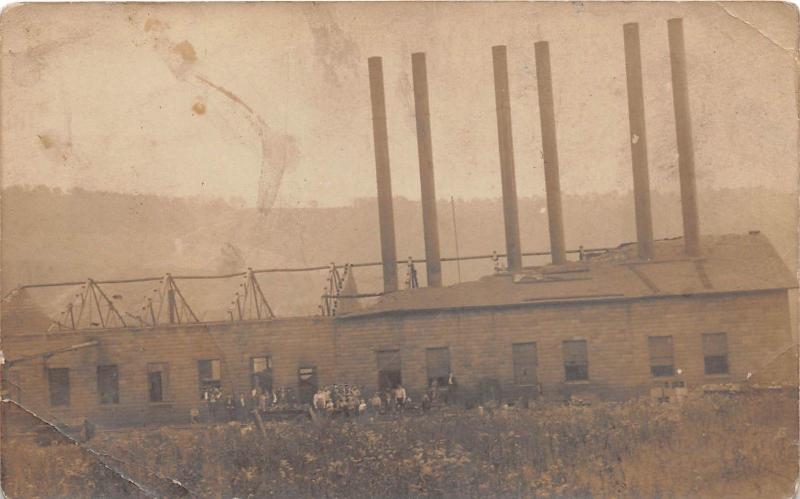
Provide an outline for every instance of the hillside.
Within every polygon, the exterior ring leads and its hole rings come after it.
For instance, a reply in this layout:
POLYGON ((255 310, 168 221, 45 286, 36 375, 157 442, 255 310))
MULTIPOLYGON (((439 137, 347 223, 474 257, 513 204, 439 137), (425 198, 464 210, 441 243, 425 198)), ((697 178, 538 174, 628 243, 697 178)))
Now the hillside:
MULTIPOLYGON (((226 200, 175 198, 77 190, 66 192, 41 187, 8 187, 2 194, 2 283, 5 291, 21 283, 135 277, 144 275, 225 273, 252 268, 309 266, 380 260, 376 200, 366 199, 349 206, 330 208, 276 208, 266 215, 226 200)), ((760 230, 766 234, 791 269, 796 261, 796 202, 793 194, 757 189, 706 191, 701 196, 701 225, 703 233, 724 233, 760 230)), ((635 239, 632 195, 614 195, 563 196, 566 237, 568 248, 613 246, 635 239)), ((483 254, 504 250, 501 200, 455 200, 460 255, 483 254)), ((314 314, 324 285, 325 272, 310 274, 260 276, 261 285, 279 315, 314 314)), ((395 215, 399 258, 424 255, 420 203, 396 198, 395 215)), ((238 285, 237 281, 189 282, 185 294, 207 318, 222 317, 238 285)), ((547 250, 548 244, 544 198, 520 199, 521 232, 524 251, 547 250)), ((676 194, 653 194, 654 227, 658 238, 676 236, 681 234, 680 203, 676 194)), ((438 206, 442 256, 456 255, 450 202, 441 201, 438 206)), ((361 292, 381 290, 380 268, 358 269, 355 276, 361 292)), ((59 310, 75 290, 53 290, 37 294, 50 310, 59 310)), ((462 263, 461 272, 464 281, 492 272, 490 260, 462 263)), ((459 277, 455 263, 444 263, 444 283, 455 283, 459 277)), ((138 302, 148 286, 128 291, 125 300, 138 302)), ((528 259, 528 265, 543 260, 528 259)))

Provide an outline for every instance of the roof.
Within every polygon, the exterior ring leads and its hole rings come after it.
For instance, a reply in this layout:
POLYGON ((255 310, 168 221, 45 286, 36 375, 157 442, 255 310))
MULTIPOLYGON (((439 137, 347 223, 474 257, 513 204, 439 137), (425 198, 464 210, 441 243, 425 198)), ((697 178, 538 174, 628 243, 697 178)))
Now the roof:
POLYGON ((542 303, 578 302, 613 299, 633 299, 687 295, 697 295, 798 288, 797 281, 764 235, 758 232, 701 237, 701 256, 689 258, 684 254, 683 238, 660 240, 655 243, 653 260, 638 260, 636 243, 625 244, 584 260, 564 264, 525 268, 519 273, 500 273, 475 281, 439 288, 418 288, 386 294, 373 306, 338 317, 342 318, 398 312, 494 307, 542 303))

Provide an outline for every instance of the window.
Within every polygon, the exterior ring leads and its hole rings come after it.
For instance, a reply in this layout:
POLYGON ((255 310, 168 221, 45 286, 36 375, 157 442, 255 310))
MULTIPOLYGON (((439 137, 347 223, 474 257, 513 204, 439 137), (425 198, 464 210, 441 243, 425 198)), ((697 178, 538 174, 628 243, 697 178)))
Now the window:
POLYGON ((650 336, 648 339, 648 345, 650 360, 651 375, 655 377, 674 376, 674 366, 672 336, 650 336))
POLYGON ((702 335, 705 374, 727 374, 729 369, 728 363, 727 342, 727 337, 726 333, 713 333, 702 335))
POLYGON ((167 398, 168 376, 168 363, 151 363, 147 365, 148 371, 148 386, 149 402, 164 402, 167 398))
POLYGON ((198 369, 199 391, 201 400, 205 399, 204 394, 214 389, 221 389, 221 367, 219 359, 198 360, 198 369))
POLYGON ((119 379, 118 366, 114 365, 97 366, 97 388, 99 404, 119 404, 119 379))
POLYGON ((316 368, 312 366, 298 368, 298 393, 301 403, 309 403, 313 400, 313 396, 317 390, 317 375, 316 368))
POLYGON ((395 388, 402 383, 400 350, 376 351, 378 375, 378 386, 379 390, 383 390, 395 388))
POLYGON ((588 370, 588 363, 587 342, 584 340, 572 340, 563 342, 563 347, 565 374, 566 381, 580 381, 589 379, 588 370))
POLYGON ((435 379, 440 387, 448 386, 448 380, 451 372, 450 361, 449 347, 443 347, 439 348, 430 348, 426 349, 426 363, 428 380, 428 384, 431 385, 435 379))
POLYGON ((535 342, 517 343, 512 345, 512 357, 514 380, 515 385, 534 385, 538 384, 537 373, 537 346, 535 342))
POLYGON ((251 368, 251 384, 253 389, 260 388, 263 392, 272 391, 273 386, 272 375, 272 367, 271 358, 265 356, 263 357, 253 357, 250 362, 251 368))
POLYGON ((68 406, 70 403, 70 391, 69 368, 47 368, 50 403, 51 406, 68 406))

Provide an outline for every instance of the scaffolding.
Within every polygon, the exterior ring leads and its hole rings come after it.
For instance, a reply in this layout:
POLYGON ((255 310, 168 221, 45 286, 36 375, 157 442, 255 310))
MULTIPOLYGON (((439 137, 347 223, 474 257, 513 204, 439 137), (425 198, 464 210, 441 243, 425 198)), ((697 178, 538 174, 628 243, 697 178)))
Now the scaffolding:
POLYGON ((237 321, 271 319, 276 318, 270 306, 252 269, 248 268, 243 280, 239 285, 240 290, 235 291, 235 299, 231 302, 231 306, 228 310, 228 316, 231 321, 239 320, 237 321))
MULTIPOLYGON (((65 310, 61 312, 60 319, 54 322, 53 326, 60 330, 65 329, 75 330, 79 329, 121 327, 127 327, 127 324, 113 302, 93 279, 89 278, 85 283, 80 286, 80 291, 74 295, 73 300, 68 303, 65 310)), ((118 299, 119 295, 114 295, 114 299, 118 299)))
MULTIPOLYGON (((214 280, 236 278, 242 279, 232 301, 226 305, 229 321, 270 320, 276 317, 257 278, 257 274, 296 273, 327 271, 324 289, 318 308, 320 315, 334 317, 341 308, 342 300, 381 297, 384 293, 352 293, 342 294, 346 281, 355 268, 382 266, 382 262, 365 262, 338 266, 332 262, 325 266, 256 269, 248 268, 245 272, 217 275, 173 275, 168 273, 163 276, 107 280, 88 279, 83 281, 28 284, 19 286, 8 293, 6 297, 18 290, 27 289, 80 286, 79 290, 60 314, 59 320, 53 322, 50 329, 67 330, 140 326, 145 327, 155 327, 164 324, 201 323, 176 281, 191 280, 214 280), (109 297, 100 286, 148 282, 159 283, 150 296, 144 298, 138 314, 125 311, 121 313, 118 303, 123 296, 115 294, 109 297)), ((456 262, 474 260, 488 260, 492 262, 496 273, 508 271, 500 259, 507 255, 494 252, 489 254, 440 258, 442 262, 456 262)), ((396 263, 406 265, 405 289, 415 289, 419 287, 416 264, 426 263, 425 259, 410 258, 396 263)), ((566 252, 576 255, 580 262, 607 252, 615 248, 580 248, 566 252)), ((524 257, 539 257, 550 255, 547 251, 522 253, 524 257)))
POLYGON ((335 316, 342 289, 348 272, 352 272, 349 264, 344 265, 343 272, 339 273, 339 268, 335 263, 331 262, 328 272, 319 308, 320 315, 327 316, 335 316))

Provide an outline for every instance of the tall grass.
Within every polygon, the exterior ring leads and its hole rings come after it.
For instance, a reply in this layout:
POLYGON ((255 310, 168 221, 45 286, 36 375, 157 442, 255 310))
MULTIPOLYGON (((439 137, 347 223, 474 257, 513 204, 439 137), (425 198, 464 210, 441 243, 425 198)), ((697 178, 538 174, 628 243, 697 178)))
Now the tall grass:
POLYGON ((177 479, 196 495, 234 497, 489 497, 781 497, 790 495, 797 472, 797 399, 782 394, 752 394, 733 398, 712 395, 691 398, 680 405, 658 404, 643 400, 620 404, 602 403, 586 407, 545 404, 525 410, 498 410, 486 415, 475 411, 443 411, 434 414, 312 422, 268 422, 266 438, 253 427, 234 424, 184 429, 168 428, 100 434, 92 444, 124 461, 177 479))

